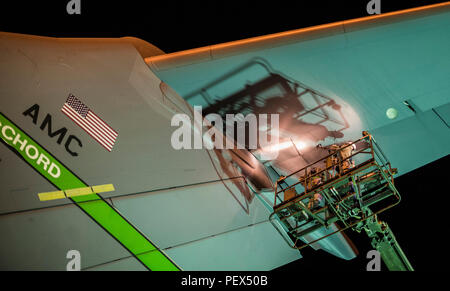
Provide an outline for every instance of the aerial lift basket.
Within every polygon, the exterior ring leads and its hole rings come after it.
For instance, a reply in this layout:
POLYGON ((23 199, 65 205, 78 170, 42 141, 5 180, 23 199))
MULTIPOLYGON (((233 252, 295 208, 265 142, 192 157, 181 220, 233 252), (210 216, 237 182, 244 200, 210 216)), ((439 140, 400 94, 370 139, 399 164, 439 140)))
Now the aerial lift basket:
POLYGON ((365 131, 364 136, 358 140, 336 148, 327 156, 305 167, 286 176, 281 176, 276 185, 274 204, 269 220, 290 246, 296 249, 301 249, 340 232, 350 229, 360 232, 364 230, 372 240, 372 246, 378 250, 389 269, 394 270, 412 270, 411 266, 387 224, 379 220, 377 215, 400 203, 401 197, 394 185, 393 177, 396 172, 372 136, 365 131), (337 225, 337 230, 330 232, 312 241, 306 242, 304 237, 323 228, 329 229, 332 224, 337 225), (288 186, 285 180, 290 177, 299 177, 298 182, 288 186), (348 155, 348 147, 356 149, 348 155), (282 201, 278 195, 282 193, 285 195, 282 201))

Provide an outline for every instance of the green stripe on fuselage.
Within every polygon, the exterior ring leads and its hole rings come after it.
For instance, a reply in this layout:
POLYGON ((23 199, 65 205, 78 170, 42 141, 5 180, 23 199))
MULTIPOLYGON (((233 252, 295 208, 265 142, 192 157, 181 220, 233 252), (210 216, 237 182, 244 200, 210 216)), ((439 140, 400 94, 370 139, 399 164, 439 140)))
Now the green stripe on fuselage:
MULTIPOLYGON (((77 197, 73 197, 70 199, 89 215, 94 220, 115 238, 143 264, 150 270, 180 270, 178 266, 174 263, 151 242, 114 209, 112 206, 105 201, 97 194, 93 194, 77 197)), ((0 114, 0 136, 4 142, 14 149, 25 161, 56 187, 62 190, 85 187, 89 186, 80 179, 43 148, 32 139, 1 113, 0 114)))

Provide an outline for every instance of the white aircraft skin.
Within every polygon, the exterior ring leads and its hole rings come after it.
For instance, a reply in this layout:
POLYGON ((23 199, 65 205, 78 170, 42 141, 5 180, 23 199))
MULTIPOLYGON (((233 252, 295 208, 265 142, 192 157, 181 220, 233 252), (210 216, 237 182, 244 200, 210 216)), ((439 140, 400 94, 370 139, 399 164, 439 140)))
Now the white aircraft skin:
MULTIPOLYGON (((0 113, 89 186, 113 184, 116 191, 101 194, 103 201, 138 231, 140 235, 156 247, 152 252, 161 253, 181 270, 270 270, 301 258, 300 251, 290 248, 268 220, 271 210, 263 200, 273 194, 268 187, 273 181, 262 164, 246 151, 230 153, 225 151, 174 149, 170 142, 174 129, 170 121, 175 114, 182 113, 192 116, 193 101, 184 98, 243 64, 262 57, 274 70, 326 94, 342 106, 349 123, 340 136, 317 137, 315 143, 339 142, 358 138, 364 129, 371 130, 394 165, 404 173, 448 154, 448 128, 443 121, 450 119, 448 98, 431 98, 430 108, 421 105, 421 96, 410 102, 419 109, 417 114, 400 105, 404 96, 383 97, 369 110, 363 106, 372 96, 359 91, 352 95, 340 94, 350 87, 336 86, 325 74, 322 85, 312 72, 311 77, 288 66, 283 66, 276 50, 261 46, 245 51, 244 57, 238 54, 240 46, 236 46, 236 51, 218 58, 198 60, 201 53, 189 59, 183 54, 166 56, 154 46, 132 38, 108 39, 61 39, 0 32, 0 113), (98 115, 118 133, 113 149, 109 152, 84 130, 60 111, 71 93, 98 115), (418 130, 408 141, 421 139, 412 151, 430 144, 435 151, 412 162, 405 159, 395 148, 401 137, 392 136, 406 128, 418 130), (388 107, 395 107, 399 113, 398 120, 388 120, 384 114, 388 107), (68 131, 59 143, 54 131, 65 127, 68 131), (47 128, 50 117, 52 129, 47 128), (432 139, 422 139, 433 134, 432 139)), ((0 231, 2 238, 0 245, 0 270, 66 270, 67 260, 66 255, 69 250, 79 250, 82 270, 147 270, 153 268, 113 230, 109 230, 72 200, 39 201, 38 193, 60 190, 6 144, 13 142, 18 133, 0 124, 3 140, 0 146, 0 231)), ((343 234, 336 234, 313 245, 343 259, 351 260, 358 252, 343 234)), ((392 24, 392 29, 407 30, 406 26, 438 23, 441 30, 449 29, 448 4, 424 17, 392 24)), ((272 163, 278 169, 289 171, 302 164, 295 159, 285 159, 292 148, 282 153, 278 162, 272 163)), ((331 45, 333 36, 324 36, 312 41, 301 42, 305 56, 309 54, 308 45, 313 48, 328 40, 331 45)), ((439 61, 443 64, 435 75, 450 76, 448 63, 437 55, 429 58, 427 64, 439 61)), ((359 29, 346 33, 358 48, 359 29)), ((440 52, 449 51, 450 41, 442 38, 440 52)), ((432 40, 440 36, 433 26, 435 33, 430 36, 428 30, 418 31, 432 40)), ((331 232, 337 226, 317 231, 317 237, 331 232)), ((360 90, 367 80, 352 80, 360 90)), ((328 132, 338 131, 337 125, 326 124, 328 132)), ((441 86, 436 90, 446 93, 449 87, 441 86)), ((299 56, 298 61, 305 63, 305 57, 299 56)), ((230 90, 243 88, 234 84, 230 90)), ((414 72, 410 72, 413 78, 419 79, 414 72)), ((326 70, 333 71, 333 66, 328 66, 326 70)), ((314 236, 304 239, 311 242, 314 236)), ((316 66, 315 59, 309 65, 316 66)))

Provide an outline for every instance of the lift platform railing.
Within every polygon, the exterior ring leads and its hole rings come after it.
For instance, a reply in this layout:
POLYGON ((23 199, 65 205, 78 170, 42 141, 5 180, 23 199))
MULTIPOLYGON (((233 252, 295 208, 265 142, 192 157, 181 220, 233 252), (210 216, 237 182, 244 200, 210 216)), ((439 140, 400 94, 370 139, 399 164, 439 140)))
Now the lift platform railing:
POLYGON ((362 138, 335 149, 331 154, 299 170, 279 179, 276 184, 274 211, 268 218, 277 230, 292 248, 301 249, 332 235, 350 228, 354 229, 363 227, 368 219, 398 204, 401 198, 393 183, 394 170, 378 145, 370 134, 366 134, 362 138), (315 232, 321 228, 329 229, 330 224, 338 223, 342 225, 335 231, 331 231, 315 240, 298 245, 303 236, 315 232), (295 191, 295 186, 302 186, 304 192, 278 204, 277 194, 295 191), (300 173, 304 173, 298 182, 283 188, 280 184, 290 177, 300 173), (318 194, 323 198, 324 204, 318 208, 306 206, 318 194), (319 168, 318 164, 335 157, 333 163, 311 175, 311 168, 319 168), (342 150, 357 144, 360 149, 351 154, 342 155, 342 150), (322 177, 321 183, 313 184, 311 182, 314 177, 322 177), (282 233, 284 231, 289 234, 292 241, 288 241, 282 233), (356 158, 358 164, 352 165, 350 162, 352 158, 356 158), (357 159, 364 154, 367 158, 357 159), (332 176, 329 171, 336 171, 332 176), (369 207, 378 208, 372 211, 369 207), (345 162, 348 167, 343 167, 345 162))
MULTIPOLYGON (((343 170, 342 166, 345 160, 350 160, 357 155, 366 154, 370 155, 371 159, 367 160, 366 164, 375 161, 382 168, 391 172, 392 170, 390 163, 387 159, 379 146, 370 134, 366 134, 361 138, 335 150, 328 155, 310 164, 305 167, 286 176, 282 176, 276 181, 275 190, 274 209, 275 209, 290 201, 285 201, 278 204, 276 198, 279 194, 295 187, 300 184, 302 185, 305 190, 304 195, 308 195, 302 198, 309 197, 308 193, 316 189, 311 188, 309 191, 307 186, 312 177, 322 175, 333 169, 338 169, 336 174, 330 179, 324 179, 324 184, 327 184, 343 176, 349 170, 343 170), (362 142, 367 142, 366 146, 347 157, 348 158, 343 159, 341 154, 345 149, 362 142), (285 182, 287 178, 289 178, 301 172, 305 173, 299 181, 285 188, 281 186, 281 182, 285 182), (337 156, 337 160, 327 167, 322 168, 319 165, 332 157, 337 156), (313 175, 310 175, 312 167, 321 169, 313 175)), ((295 200, 300 200, 297 196, 295 200)))

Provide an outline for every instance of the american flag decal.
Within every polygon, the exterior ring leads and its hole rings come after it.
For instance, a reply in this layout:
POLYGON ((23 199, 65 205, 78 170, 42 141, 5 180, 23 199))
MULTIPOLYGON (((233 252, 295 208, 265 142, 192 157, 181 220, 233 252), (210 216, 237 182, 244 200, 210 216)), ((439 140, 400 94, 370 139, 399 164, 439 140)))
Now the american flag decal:
POLYGON ((71 93, 62 107, 61 111, 85 131, 101 145, 106 149, 111 152, 116 140, 118 133, 114 130, 91 110, 84 104, 73 95, 71 93))

